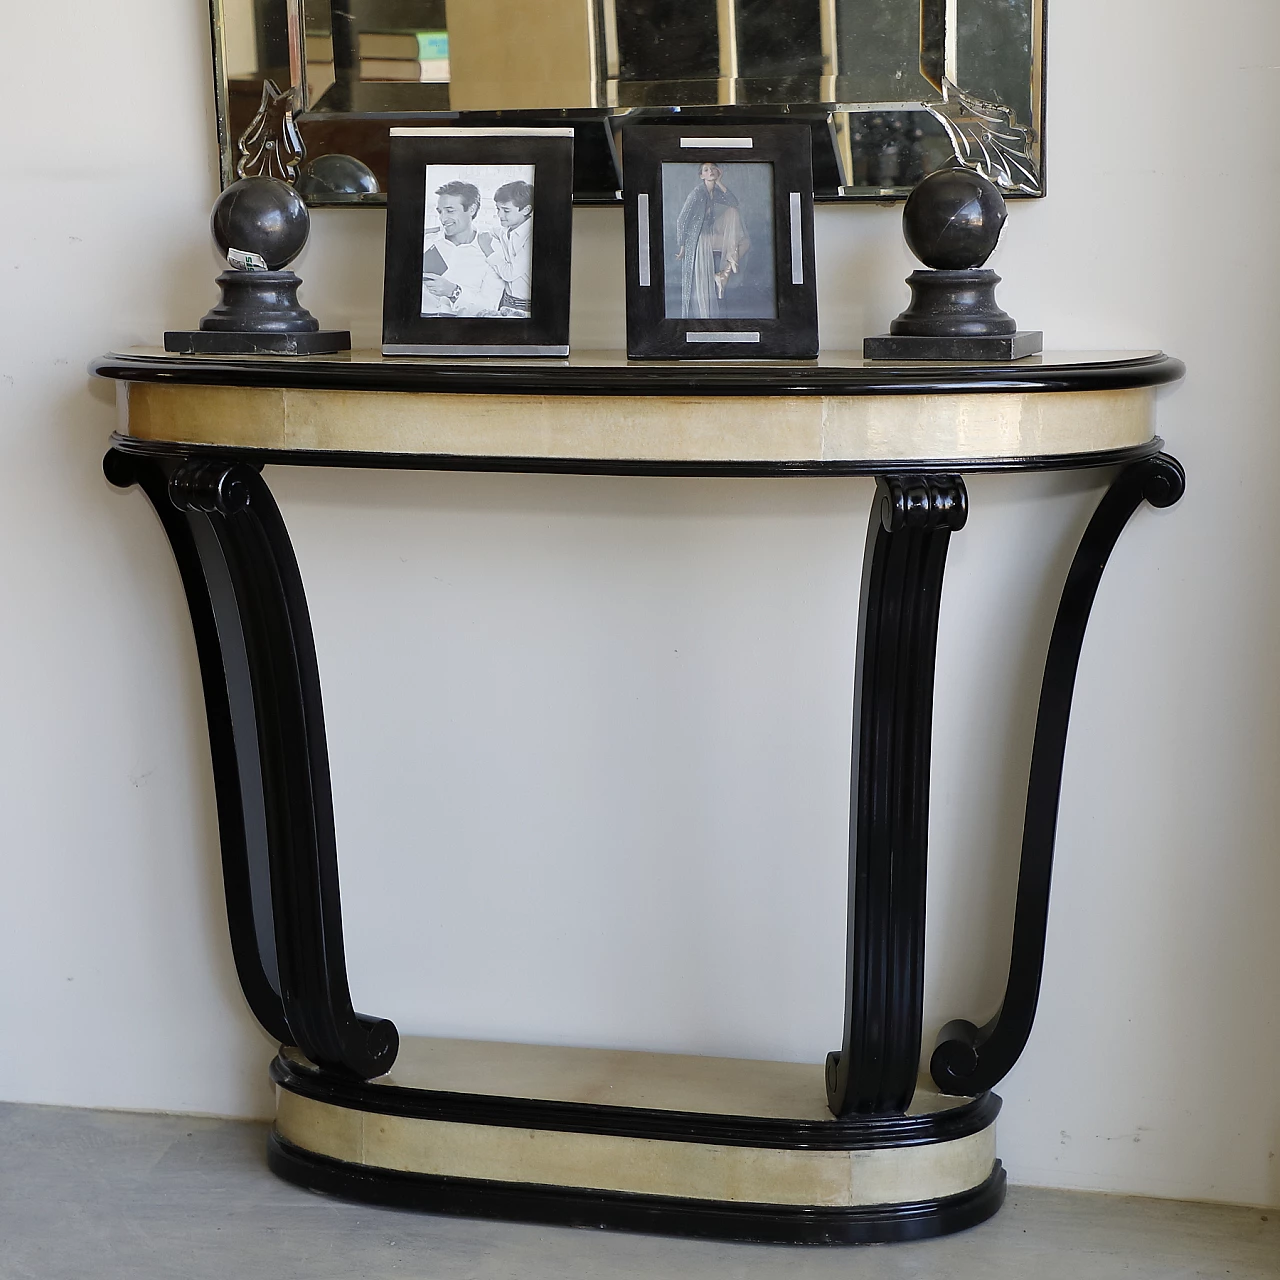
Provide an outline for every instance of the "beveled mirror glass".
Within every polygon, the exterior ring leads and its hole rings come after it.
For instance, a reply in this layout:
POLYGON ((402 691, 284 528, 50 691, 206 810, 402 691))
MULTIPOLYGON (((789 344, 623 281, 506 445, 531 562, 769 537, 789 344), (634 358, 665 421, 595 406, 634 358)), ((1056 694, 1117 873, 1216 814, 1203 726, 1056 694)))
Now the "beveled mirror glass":
POLYGON ((243 173, 276 172, 295 180, 312 205, 383 202, 390 128, 394 125, 571 123, 575 129, 575 201, 613 203, 621 184, 621 124, 628 119, 729 117, 739 120, 790 118, 809 123, 814 141, 815 196, 819 199, 902 199, 921 177, 953 156, 993 178, 1009 196, 1043 195, 1042 86, 1045 0, 211 0, 223 185, 243 173), (285 96, 263 93, 268 81, 285 96))

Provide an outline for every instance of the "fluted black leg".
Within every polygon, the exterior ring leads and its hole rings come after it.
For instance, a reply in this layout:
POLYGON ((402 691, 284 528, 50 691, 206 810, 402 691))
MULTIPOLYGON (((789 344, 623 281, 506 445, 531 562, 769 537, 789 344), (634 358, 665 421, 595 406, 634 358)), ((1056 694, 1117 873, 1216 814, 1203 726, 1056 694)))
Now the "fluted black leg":
POLYGON ((231 941, 241 985, 255 1016, 270 1034, 301 1049, 312 1061, 366 1079, 388 1071, 397 1053, 398 1036, 392 1023, 354 1013, 346 975, 331 794, 320 686, 309 616, 298 567, 280 514, 260 473, 251 467, 195 458, 161 463, 112 451, 104 462, 108 478, 117 485, 140 484, 158 513, 176 555, 195 630, 210 731, 231 941))
POLYGON ((996 1085, 1016 1063, 1029 1039, 1036 1011, 1042 978, 1059 795, 1074 684, 1089 615, 1106 563, 1126 524, 1143 500, 1158 508, 1178 502, 1185 488, 1184 472, 1176 459, 1159 454, 1126 467, 1104 496, 1089 523, 1067 576, 1046 659, 1030 771, 1009 972, 1004 999, 996 1016, 981 1028, 966 1020, 955 1020, 943 1027, 929 1065, 934 1082, 945 1094, 976 1095, 996 1085))
POLYGON ((945 559, 950 533, 962 529, 967 515, 966 492, 960 476, 890 476, 878 480, 864 564, 856 673, 850 835, 850 881, 844 1038, 842 1049, 827 1058, 827 1102, 835 1115, 904 1112, 916 1088, 921 1040, 929 769, 936 637, 945 559))

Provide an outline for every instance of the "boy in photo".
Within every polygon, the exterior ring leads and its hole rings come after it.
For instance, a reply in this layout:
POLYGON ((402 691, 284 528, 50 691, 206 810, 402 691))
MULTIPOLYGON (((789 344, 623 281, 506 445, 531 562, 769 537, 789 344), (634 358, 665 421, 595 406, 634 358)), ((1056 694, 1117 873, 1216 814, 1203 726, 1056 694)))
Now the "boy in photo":
POLYGON ((494 201, 501 229, 489 260, 490 268, 503 283, 504 287, 500 305, 500 314, 516 318, 528 318, 531 314, 532 278, 532 226, 534 195, 533 185, 523 180, 516 180, 498 187, 494 194, 494 201))

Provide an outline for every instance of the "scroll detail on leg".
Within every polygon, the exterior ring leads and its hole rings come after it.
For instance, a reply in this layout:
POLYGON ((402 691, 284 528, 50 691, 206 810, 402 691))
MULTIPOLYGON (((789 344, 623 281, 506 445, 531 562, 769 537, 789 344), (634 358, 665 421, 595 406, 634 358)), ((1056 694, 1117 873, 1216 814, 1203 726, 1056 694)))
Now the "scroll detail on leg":
POLYGON ((827 1057, 827 1102, 834 1115, 901 1113, 914 1094, 919 1065, 923 995, 923 958, 930 746, 938 614, 949 535, 963 527, 967 516, 967 495, 960 476, 896 475, 879 478, 864 561, 855 685, 850 834, 850 874, 844 1039, 841 1051, 827 1057))
POLYGON ((302 581, 282 518, 264 481, 253 467, 194 456, 172 465, 112 454, 103 465, 114 484, 141 483, 157 510, 178 560, 195 628, 210 728, 230 931, 240 981, 255 1015, 272 1036, 295 1045, 316 1063, 366 1080, 387 1071, 395 1059, 399 1038, 392 1023, 355 1013, 346 976, 331 792, 318 669, 302 581))
POLYGON ((250 500, 250 477, 258 473, 244 464, 228 465, 224 462, 193 459, 176 468, 169 480, 169 496, 176 509, 228 516, 248 507, 250 500))
POLYGON ((1179 501, 1186 487, 1183 469, 1174 458, 1161 454, 1126 466, 1102 498, 1084 534, 1068 574, 1055 621, 1045 665, 1030 770, 1009 972, 1004 999, 996 1016, 982 1027, 961 1018, 943 1027, 930 1062, 931 1075, 942 1093, 974 1096, 995 1086, 1017 1062, 1030 1036, 1036 1012, 1043 971, 1057 815, 1070 712, 1076 674, 1089 615, 1106 563, 1126 523, 1144 500, 1159 509, 1179 501))

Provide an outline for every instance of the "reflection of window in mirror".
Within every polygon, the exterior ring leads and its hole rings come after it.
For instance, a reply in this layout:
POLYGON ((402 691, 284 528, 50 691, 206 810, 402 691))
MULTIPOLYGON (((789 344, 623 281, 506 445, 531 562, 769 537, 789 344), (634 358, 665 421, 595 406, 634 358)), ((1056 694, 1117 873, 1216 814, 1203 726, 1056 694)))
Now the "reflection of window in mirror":
POLYGON ((823 41, 822 0, 793 0, 783 5, 776 0, 735 0, 738 75, 743 78, 779 77, 790 78, 804 77, 814 81, 825 72, 823 41))
POLYGON ((452 0, 448 5, 451 77, 450 108, 468 110, 589 108, 598 104, 599 43, 596 0, 452 0))
POLYGON ((666 105, 672 101, 669 90, 661 82, 705 82, 700 90, 691 85, 680 95, 681 105, 719 102, 716 82, 721 65, 718 7, 717 0, 613 0, 616 22, 619 80, 631 90, 619 96, 620 105, 666 105), (646 91, 645 85, 655 85, 654 90, 646 91))
POLYGON ((616 61, 610 68, 618 83, 616 98, 621 106, 760 103, 820 100, 820 76, 829 74, 835 56, 831 44, 835 0, 669 0, 603 0, 607 26, 616 30, 616 61))
POLYGON ((933 91, 920 72, 921 50, 921 11, 918 6, 901 4, 863 4, 840 0, 837 27, 837 50, 840 75, 846 85, 857 86, 856 97, 864 101, 896 102, 916 100, 933 91))
POLYGON ((1036 6, 1032 0, 1011 0, 998 4, 991 0, 984 0, 981 4, 964 10, 955 25, 955 52, 956 74, 960 83, 980 97, 1004 104, 1013 110, 1020 123, 1027 124, 1033 121, 1033 78, 1026 75, 1035 50, 1036 6))

